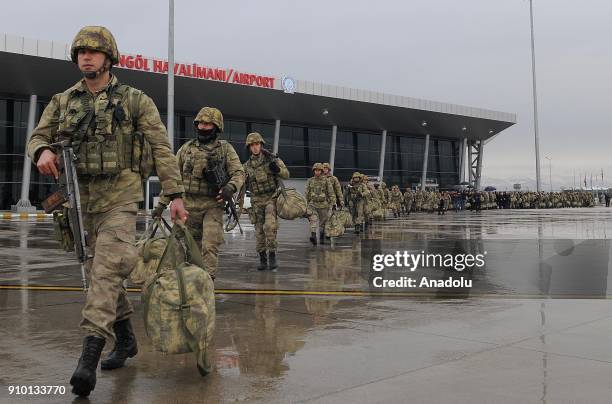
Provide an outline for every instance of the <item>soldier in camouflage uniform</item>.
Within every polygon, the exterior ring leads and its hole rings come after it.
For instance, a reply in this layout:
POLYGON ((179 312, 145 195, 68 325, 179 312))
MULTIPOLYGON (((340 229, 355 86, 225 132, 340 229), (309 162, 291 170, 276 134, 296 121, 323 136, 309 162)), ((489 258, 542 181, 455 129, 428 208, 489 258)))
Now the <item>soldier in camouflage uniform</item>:
POLYGON ((72 392, 80 396, 88 396, 95 387, 97 365, 106 340, 115 341, 115 346, 108 358, 102 362, 102 369, 115 369, 123 366, 127 358, 137 354, 136 339, 129 319, 133 312, 124 287, 124 282, 136 263, 137 251, 134 246, 137 203, 143 200, 141 169, 142 142, 148 142, 163 191, 172 200, 171 217, 186 220, 187 215, 182 198, 183 188, 178 168, 168 141, 167 134, 156 107, 151 99, 139 90, 120 83, 110 70, 119 60, 119 53, 113 36, 106 28, 89 26, 80 30, 71 45, 71 60, 76 63, 84 78, 66 91, 55 95, 45 109, 28 143, 28 153, 42 175, 60 176, 57 169, 58 157, 49 145, 59 140, 70 140, 77 158, 76 168, 89 252, 94 254, 86 263, 89 285, 81 325, 87 335, 84 340, 83 351, 71 380, 72 392))
MULTIPOLYGON (((243 186, 245 174, 241 162, 233 146, 226 141, 217 139, 224 129, 224 123, 221 111, 215 108, 205 107, 199 111, 194 121, 197 137, 186 142, 177 153, 177 159, 185 190, 185 205, 190 214, 186 224, 190 230, 195 240, 201 243, 202 254, 205 268, 214 280, 218 267, 218 257, 219 247, 223 242, 223 221, 224 203, 231 200, 235 192, 243 186), (217 184, 218 178, 212 173, 216 166, 221 168, 216 170, 225 173, 225 184, 217 184)), ((159 215, 169 202, 168 198, 162 195, 158 207, 154 212, 154 216, 159 215)))
POLYGON ((381 182, 381 188, 383 192, 383 195, 384 199, 382 208, 384 213, 383 218, 384 219, 386 219, 386 213, 387 211, 390 207, 390 191, 387 187, 385 182, 381 182))
POLYGON ((397 185, 393 185, 390 192, 390 206, 393 213, 394 217, 400 217, 401 213, 401 207, 404 203, 404 199, 402 193, 397 185))
MULTIPOLYGON (((314 176, 307 180, 305 188, 305 195, 309 208, 317 214, 319 226, 319 240, 320 244, 324 244, 325 235, 324 232, 326 223, 329 217, 332 205, 336 202, 336 196, 331 182, 323 174, 323 164, 319 163, 315 163, 312 168, 314 176)), ((316 230, 311 236, 316 238, 316 230)))
POLYGON ((331 183, 334 190, 335 198, 335 202, 336 206, 340 209, 344 207, 344 201, 342 189, 340 182, 336 176, 332 175, 331 171, 331 167, 329 163, 323 163, 323 174, 331 183))
POLYGON ((355 172, 352 176, 351 180, 347 188, 349 198, 349 205, 353 219, 356 234, 358 234, 364 229, 364 225, 366 205, 366 199, 369 193, 369 190, 363 181, 363 177, 359 172, 355 172))
POLYGON ((250 218, 255 227, 256 239, 256 249, 260 257, 260 263, 257 270, 276 270, 278 266, 276 256, 277 242, 276 238, 278 229, 276 202, 279 194, 277 177, 284 179, 289 178, 289 172, 282 160, 266 154, 262 151, 265 142, 259 133, 254 132, 247 135, 245 143, 251 154, 250 158, 243 164, 246 175, 245 187, 251 192, 251 203, 250 218))
POLYGON ((423 208, 424 195, 424 191, 420 190, 417 190, 415 194, 415 211, 417 212, 421 212, 423 208))
POLYGON ((406 190, 403 195, 405 211, 406 211, 406 215, 409 215, 411 211, 414 204, 414 193, 410 188, 406 188, 406 190))

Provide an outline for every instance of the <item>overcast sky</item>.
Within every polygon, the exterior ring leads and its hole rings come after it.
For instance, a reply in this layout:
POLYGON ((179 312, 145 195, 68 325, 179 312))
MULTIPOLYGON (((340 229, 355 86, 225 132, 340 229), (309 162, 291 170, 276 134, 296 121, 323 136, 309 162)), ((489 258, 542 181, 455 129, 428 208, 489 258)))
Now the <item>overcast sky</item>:
MULTIPOLYGON (((518 124, 500 134, 486 146, 483 173, 488 180, 535 177, 529 22, 529 4, 527 0, 411 0, 407 1, 315 0, 304 1, 276 0, 237 0, 211 1, 175 0, 175 60, 237 69, 279 76, 287 74, 295 78, 517 113, 518 124)), ((534 0, 540 123, 540 152, 552 158, 553 181, 571 183, 574 171, 582 175, 604 171, 607 183, 612 184, 612 147, 610 101, 612 94, 612 3, 608 0, 534 0)), ((105 25, 113 31, 122 52, 167 57, 167 1, 124 1, 109 0, 93 2, 59 0, 49 1, 22 0, 3 3, 0 30, 10 34, 69 43, 82 25, 105 25)), ((542 157, 543 182, 548 180, 548 161, 542 157)))

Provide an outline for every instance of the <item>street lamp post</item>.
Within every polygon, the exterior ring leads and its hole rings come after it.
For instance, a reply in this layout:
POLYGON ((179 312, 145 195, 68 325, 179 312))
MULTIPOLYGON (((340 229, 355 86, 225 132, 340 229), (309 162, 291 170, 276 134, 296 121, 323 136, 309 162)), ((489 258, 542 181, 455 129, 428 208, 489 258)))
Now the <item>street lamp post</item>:
POLYGON ((168 36, 168 62, 167 85, 167 130, 169 142, 172 150, 174 153, 174 0, 169 0, 169 13, 168 36))
POLYGON ((539 143, 539 131, 538 118, 537 99, 536 76, 535 42, 534 37, 534 29, 533 6, 533 0, 529 0, 530 8, 530 17, 531 39, 532 61, 532 74, 533 96, 534 118, 535 149, 536 165, 536 185, 538 193, 541 189, 540 166, 539 143))

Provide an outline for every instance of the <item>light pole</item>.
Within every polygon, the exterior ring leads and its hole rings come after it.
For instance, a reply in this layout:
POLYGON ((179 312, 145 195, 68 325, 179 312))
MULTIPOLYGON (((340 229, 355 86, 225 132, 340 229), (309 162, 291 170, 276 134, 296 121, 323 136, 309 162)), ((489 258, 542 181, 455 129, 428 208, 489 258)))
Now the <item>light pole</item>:
POLYGON ((168 61, 167 84, 167 129, 169 141, 171 148, 174 154, 174 0, 169 0, 169 14, 168 37, 168 61))
POLYGON ((545 160, 546 158, 549 162, 549 177, 550 189, 551 193, 553 191, 552 182, 551 168, 551 164, 552 158, 545 156, 545 160))
POLYGON ((541 189, 540 167, 539 144, 539 129, 538 118, 537 99, 536 76, 535 44, 534 35, 533 1, 534 0, 529 0, 530 8, 530 18, 531 38, 532 60, 532 73, 533 95, 534 119, 535 148, 536 166, 536 185, 538 193, 541 189))

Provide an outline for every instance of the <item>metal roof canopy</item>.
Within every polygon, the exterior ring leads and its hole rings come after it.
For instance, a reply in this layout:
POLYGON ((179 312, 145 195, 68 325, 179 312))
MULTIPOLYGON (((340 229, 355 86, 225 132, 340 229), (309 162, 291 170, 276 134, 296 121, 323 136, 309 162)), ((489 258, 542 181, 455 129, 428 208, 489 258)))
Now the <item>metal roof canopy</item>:
MULTIPOLYGON (((377 132, 384 130, 393 133, 422 135, 429 134, 434 137, 480 139, 487 140, 516 122, 460 115, 353 100, 300 93, 288 94, 283 91, 183 77, 175 77, 175 110, 193 114, 204 105, 215 106, 222 110, 226 117, 261 120, 280 120, 284 124, 307 124, 311 126, 328 127, 335 124, 341 129, 350 129, 377 132), (423 121, 427 121, 427 126, 422 126, 423 121), (327 110, 328 114, 324 115, 322 110, 327 110)), ((63 91, 79 80, 80 75, 72 62, 61 60, 0 51, 0 92, 18 95, 34 94, 44 98, 63 91)), ((113 69, 121 81, 142 90, 152 98, 160 110, 166 110, 166 75, 125 69, 113 69)))

